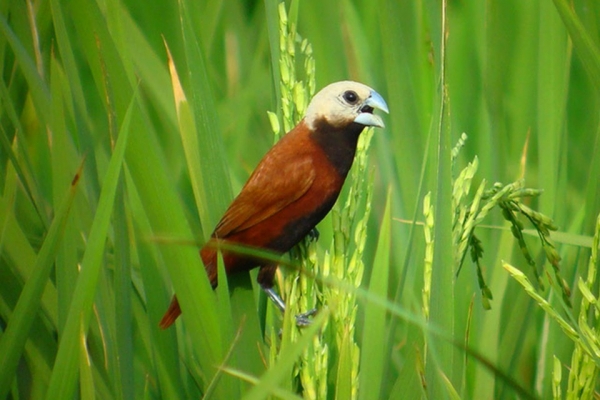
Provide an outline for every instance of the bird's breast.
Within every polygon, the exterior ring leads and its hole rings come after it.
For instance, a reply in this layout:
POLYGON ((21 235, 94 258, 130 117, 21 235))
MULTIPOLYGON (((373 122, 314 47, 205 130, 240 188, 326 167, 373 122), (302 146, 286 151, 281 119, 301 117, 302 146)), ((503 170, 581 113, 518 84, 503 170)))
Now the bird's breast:
POLYGON ((307 235, 309 231, 317 225, 331 209, 338 197, 343 184, 343 180, 332 165, 319 157, 314 160, 316 165, 317 175, 313 184, 305 194, 275 214, 249 229, 234 235, 229 239, 238 242, 266 248, 280 252, 286 252, 307 235))

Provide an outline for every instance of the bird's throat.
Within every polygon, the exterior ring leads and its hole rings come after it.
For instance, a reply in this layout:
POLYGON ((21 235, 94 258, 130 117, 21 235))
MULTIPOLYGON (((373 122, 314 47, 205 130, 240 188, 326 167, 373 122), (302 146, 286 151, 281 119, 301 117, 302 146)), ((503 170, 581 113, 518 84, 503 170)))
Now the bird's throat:
POLYGON ((353 123, 341 129, 333 127, 326 123, 321 123, 316 126, 315 132, 312 133, 312 137, 322 149, 328 160, 337 171, 343 179, 346 177, 348 172, 352 165, 356 150, 358 139, 364 127, 364 125, 353 123))

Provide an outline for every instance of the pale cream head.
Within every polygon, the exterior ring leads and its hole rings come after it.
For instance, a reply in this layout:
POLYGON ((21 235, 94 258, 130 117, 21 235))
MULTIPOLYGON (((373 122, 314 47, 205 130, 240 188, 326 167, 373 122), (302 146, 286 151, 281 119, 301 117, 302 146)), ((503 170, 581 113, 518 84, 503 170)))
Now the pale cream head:
POLYGON ((305 122, 310 129, 315 129, 315 120, 324 119, 330 125, 337 128, 341 128, 354 122, 367 126, 385 127, 383 121, 379 116, 373 114, 373 110, 376 108, 388 113, 388 108, 386 103, 380 95, 368 86, 357 82, 349 81, 340 81, 329 85, 324 88, 315 95, 308 106, 305 117, 305 122))

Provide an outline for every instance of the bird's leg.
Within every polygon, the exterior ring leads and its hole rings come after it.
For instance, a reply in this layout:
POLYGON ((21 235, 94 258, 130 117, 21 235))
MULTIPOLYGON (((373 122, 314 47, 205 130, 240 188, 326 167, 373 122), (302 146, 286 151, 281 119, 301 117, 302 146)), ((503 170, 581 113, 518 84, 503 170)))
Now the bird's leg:
MULTIPOLYGON (((261 287, 279 310, 284 314, 286 308, 285 303, 273 288, 274 275, 278 265, 267 265, 260 268, 257 280, 261 287)), ((308 326, 312 321, 308 318, 317 312, 316 308, 295 316, 297 326, 308 326)))
POLYGON ((273 288, 272 287, 270 288, 263 288, 263 289, 267 295, 279 310, 283 313, 285 313, 285 307, 286 307, 284 302, 279 295, 275 292, 273 288))
MULTIPOLYGON (((267 295, 273 302, 278 309, 283 313, 285 313, 285 309, 286 307, 284 302, 281 298, 275 291, 272 287, 268 288, 263 287, 263 289, 267 295)), ((310 325, 311 321, 309 318, 317 312, 317 309, 313 309, 303 313, 295 315, 297 326, 302 327, 310 325)))

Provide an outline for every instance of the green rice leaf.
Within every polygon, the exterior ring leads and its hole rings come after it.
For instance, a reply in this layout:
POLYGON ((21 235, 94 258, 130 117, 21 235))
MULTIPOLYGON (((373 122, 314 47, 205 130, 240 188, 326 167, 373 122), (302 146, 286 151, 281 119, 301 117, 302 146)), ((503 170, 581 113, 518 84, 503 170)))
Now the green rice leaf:
MULTIPOLYGON (((376 304, 367 301, 365 308, 365 320, 364 325, 370 328, 364 330, 362 341, 360 376, 360 398, 379 398, 381 391, 381 377, 384 369, 388 352, 386 336, 381 334, 385 329, 387 311, 376 304)), ((369 289, 369 293, 385 300, 388 296, 388 280, 390 264, 391 229, 391 190, 388 191, 386 206, 382 219, 380 233, 377 246, 369 289)))
POLYGON ((89 238, 88 246, 81 262, 81 272, 74 291, 72 303, 60 343, 46 398, 50 399, 67 398, 73 395, 78 374, 77 364, 79 360, 80 333, 87 330, 102 264, 102 259, 116 192, 130 129, 130 122, 137 99, 134 95, 125 116, 107 172, 97 211, 89 238))
POLYGON ((22 352, 41 301, 43 291, 48 281, 56 253, 64 232, 64 228, 81 178, 82 164, 74 178, 51 224, 44 243, 37 256, 33 273, 24 287, 5 332, 0 337, 0 378, 0 397, 5 397, 10 387, 19 358, 22 352))

